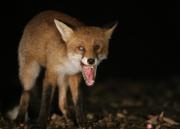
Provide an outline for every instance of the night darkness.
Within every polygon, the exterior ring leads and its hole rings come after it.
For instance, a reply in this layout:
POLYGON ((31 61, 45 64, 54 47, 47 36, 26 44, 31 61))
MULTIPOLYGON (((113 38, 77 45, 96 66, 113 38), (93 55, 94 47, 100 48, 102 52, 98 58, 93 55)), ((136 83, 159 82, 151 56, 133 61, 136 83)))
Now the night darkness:
POLYGON ((88 25, 93 25, 102 26, 113 21, 118 21, 119 23, 118 27, 115 32, 110 43, 110 52, 108 60, 101 64, 100 70, 103 70, 103 76, 110 77, 108 76, 133 77, 145 77, 149 78, 160 77, 165 77, 178 74, 180 72, 178 68, 179 68, 177 52, 177 17, 176 2, 143 2, 131 0, 129 1, 108 1, 98 2, 88 1, 80 2, 60 1, 41 1, 30 0, 26 1, 19 1, 11 4, 7 2, 6 6, 7 8, 3 10, 1 18, 2 18, 1 23, 2 38, 1 47, 1 64, 3 67, 3 75, 12 76, 16 74, 17 68, 17 47, 24 28, 28 21, 36 14, 44 10, 51 10, 49 9, 58 10, 64 12, 79 19, 88 25))
POLYGON ((88 25, 102 26, 114 21, 118 21, 119 23, 114 33, 110 42, 109 55, 108 59, 99 66, 97 77, 97 81, 103 81, 109 78, 143 80, 165 80, 180 76, 180 66, 178 54, 179 49, 177 44, 179 40, 177 25, 177 19, 179 15, 177 15, 176 1, 146 1, 130 0, 114 1, 110 0, 98 1, 85 1, 51 0, 18 0, 17 2, 10 1, 0 5, 5 8, 1 10, 1 45, 0 49, 1 61, 1 82, 0 91, 2 99, 6 95, 8 90, 11 90, 12 94, 19 94, 20 88, 17 88, 19 84, 18 76, 17 49, 23 30, 28 21, 35 15, 44 10, 58 10, 77 18, 78 19, 88 25), (16 89, 16 93, 12 92, 16 89))

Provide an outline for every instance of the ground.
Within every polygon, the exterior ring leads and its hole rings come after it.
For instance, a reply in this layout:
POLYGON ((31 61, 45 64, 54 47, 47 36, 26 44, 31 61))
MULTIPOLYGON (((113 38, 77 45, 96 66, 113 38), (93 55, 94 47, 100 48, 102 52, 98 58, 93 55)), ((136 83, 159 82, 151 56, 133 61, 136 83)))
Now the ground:
MULTIPOLYGON (((87 129, 180 129, 179 121, 180 123, 180 79, 176 78, 173 78, 165 80, 138 80, 118 79, 112 78, 114 79, 107 79, 100 82, 97 82, 95 86, 90 88, 84 86, 84 98, 83 98, 86 117, 88 121, 88 125, 87 129)), ((49 122, 48 129, 79 129, 70 122, 65 122, 64 118, 54 113, 49 122)), ((15 126, 16 123, 12 122, 7 122, 1 117, 0 125, 0 129, 18 129, 20 125, 15 126)))

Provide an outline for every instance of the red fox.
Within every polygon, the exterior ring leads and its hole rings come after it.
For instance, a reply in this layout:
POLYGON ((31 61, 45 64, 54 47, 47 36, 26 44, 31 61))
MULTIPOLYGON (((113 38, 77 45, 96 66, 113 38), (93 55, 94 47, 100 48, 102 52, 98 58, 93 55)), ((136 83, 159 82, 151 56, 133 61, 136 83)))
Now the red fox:
POLYGON ((101 27, 87 26, 82 23, 76 19, 72 17, 62 13, 54 11, 45 11, 35 16, 27 25, 24 30, 22 37, 20 41, 18 52, 19 66, 19 77, 22 84, 23 90, 20 100, 19 108, 19 112, 17 118, 20 122, 24 121, 27 110, 29 103, 30 96, 30 92, 33 87, 37 77, 38 77, 41 67, 43 67, 46 69, 44 78, 43 83, 43 88, 41 105, 39 115, 37 120, 37 124, 44 129, 48 125, 46 125, 49 114, 50 107, 55 89, 56 86, 58 86, 58 101, 59 107, 65 118, 68 118, 69 116, 68 106, 66 101, 67 97, 67 89, 70 88, 71 93, 73 102, 75 107, 76 115, 76 119, 80 126, 83 121, 83 113, 80 100, 81 100, 79 89, 79 86, 81 78, 81 72, 87 86, 91 86, 94 84, 96 75, 96 70, 99 63, 103 60, 107 58, 108 52, 109 40, 113 32, 117 25, 117 23, 105 28, 101 27))

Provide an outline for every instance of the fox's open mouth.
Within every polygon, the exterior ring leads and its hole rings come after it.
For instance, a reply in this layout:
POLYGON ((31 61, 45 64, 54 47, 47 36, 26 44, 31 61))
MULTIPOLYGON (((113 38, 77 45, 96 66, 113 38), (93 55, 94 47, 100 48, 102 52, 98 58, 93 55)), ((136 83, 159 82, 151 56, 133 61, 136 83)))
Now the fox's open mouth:
POLYGON ((97 66, 95 65, 86 65, 82 63, 81 64, 82 70, 82 74, 84 79, 87 86, 92 86, 93 85, 95 81, 96 71, 97 66))

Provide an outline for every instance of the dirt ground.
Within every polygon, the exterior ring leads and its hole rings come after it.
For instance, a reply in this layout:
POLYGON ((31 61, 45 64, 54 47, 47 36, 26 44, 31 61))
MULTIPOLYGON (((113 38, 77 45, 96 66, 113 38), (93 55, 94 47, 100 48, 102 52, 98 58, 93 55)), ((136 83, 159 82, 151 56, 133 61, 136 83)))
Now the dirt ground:
MULTIPOLYGON (((180 99, 180 78, 173 78, 166 80, 144 80, 108 79, 98 83, 93 87, 90 88, 83 86, 84 93, 83 96, 84 106, 86 117, 88 121, 88 127, 85 129, 180 129, 180 99)), ((57 114, 53 114, 50 120, 48 125, 48 129, 78 129, 74 124, 70 122, 66 122, 63 117, 57 114)), ((2 116, 0 119, 0 129, 18 129, 19 125, 15 127, 15 123, 5 121, 2 116)))

